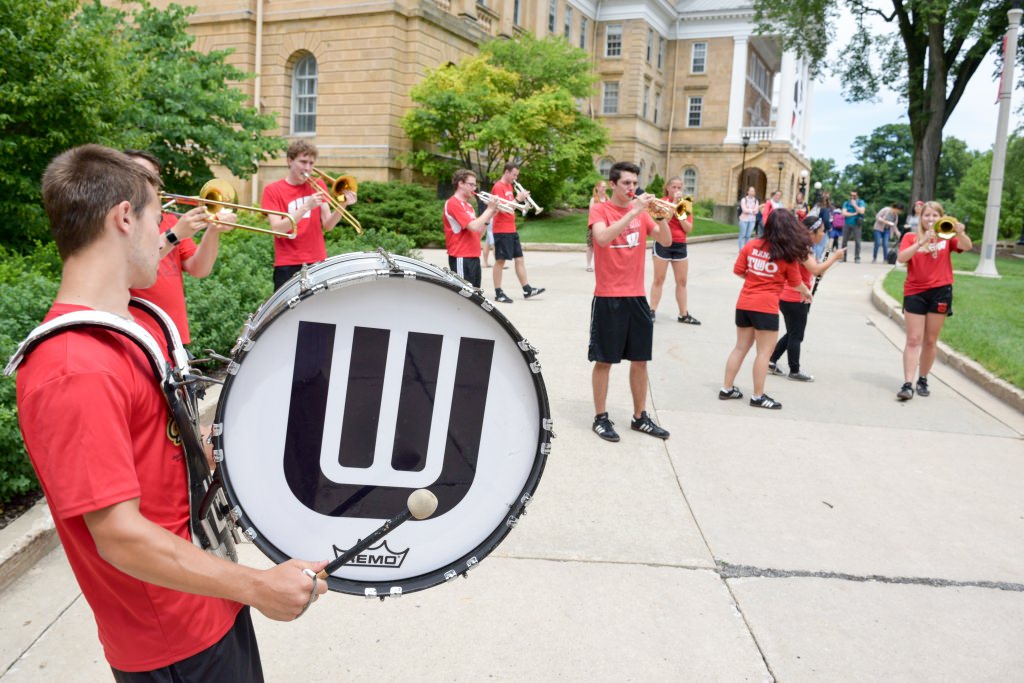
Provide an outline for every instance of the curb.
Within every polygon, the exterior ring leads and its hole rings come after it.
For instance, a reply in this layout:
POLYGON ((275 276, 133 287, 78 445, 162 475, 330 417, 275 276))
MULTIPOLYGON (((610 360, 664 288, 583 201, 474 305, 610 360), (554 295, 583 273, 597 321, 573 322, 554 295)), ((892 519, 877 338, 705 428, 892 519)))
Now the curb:
POLYGON ((12 583, 44 556, 60 544, 51 514, 45 498, 38 500, 27 512, 0 531, 0 592, 12 583))
MULTIPOLYGON (((1018 411, 1024 412, 1024 391, 994 375, 975 361, 939 341, 937 345, 937 358, 945 364, 959 371, 986 391, 1018 411)), ((877 310, 896 322, 905 331, 905 321, 901 304, 890 297, 884 290, 882 284, 885 274, 873 284, 871 300, 877 310)))

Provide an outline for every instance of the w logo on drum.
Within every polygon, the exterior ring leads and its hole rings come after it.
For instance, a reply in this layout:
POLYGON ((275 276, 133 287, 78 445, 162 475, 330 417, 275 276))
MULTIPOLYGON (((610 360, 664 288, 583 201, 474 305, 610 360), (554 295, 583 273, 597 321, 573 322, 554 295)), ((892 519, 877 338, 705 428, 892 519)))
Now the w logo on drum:
MULTIPOLYGON (((325 424, 338 418, 326 414, 336 328, 334 324, 301 321, 299 325, 291 389, 283 463, 286 480, 294 496, 310 509, 329 517, 388 518, 403 508, 413 488, 340 483, 327 478, 319 465, 325 424)), ((439 498, 435 518, 454 508, 467 494, 476 473, 494 346, 494 340, 461 337, 441 474, 429 488, 439 498)), ((355 326, 339 448, 339 465, 351 468, 367 468, 373 463, 391 330, 355 326)), ((443 342, 443 335, 412 332, 408 333, 391 464, 392 470, 421 471, 425 466, 443 342)))

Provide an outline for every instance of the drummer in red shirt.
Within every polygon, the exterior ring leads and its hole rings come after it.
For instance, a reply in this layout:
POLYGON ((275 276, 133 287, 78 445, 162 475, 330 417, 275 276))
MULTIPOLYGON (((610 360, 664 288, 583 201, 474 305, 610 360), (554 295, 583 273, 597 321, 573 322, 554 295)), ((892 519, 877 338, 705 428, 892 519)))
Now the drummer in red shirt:
POLYGON ((810 303, 812 294, 801 278, 799 264, 806 259, 811 246, 809 233, 789 210, 776 208, 769 215, 765 225, 764 236, 747 242, 740 252, 734 265, 734 273, 745 280, 736 305, 737 342, 727 361, 723 384, 718 396, 722 400, 742 398, 743 394, 733 383, 748 351, 756 342, 756 355, 753 367, 753 396, 749 399, 750 406, 770 409, 781 409, 783 405, 763 392, 771 353, 777 341, 779 325, 779 297, 787 284, 799 292, 801 301, 810 303))
POLYGON ((903 235, 896 262, 907 264, 907 276, 904 287, 904 312, 906 324, 906 339, 903 355, 904 383, 897 394, 899 401, 911 400, 915 392, 914 378, 917 374, 916 394, 926 397, 930 395, 927 378, 935 359, 937 342, 946 318, 952 315, 953 279, 951 252, 969 250, 974 246, 966 233, 964 223, 955 222, 955 236, 948 240, 939 238, 933 226, 945 214, 940 203, 932 201, 924 204, 917 230, 903 235))
POLYGON ((453 174, 452 184, 456 192, 445 202, 443 218, 446 248, 450 269, 478 289, 481 285, 480 246, 480 235, 496 212, 498 201, 496 197, 488 204, 486 210, 477 218, 473 205, 477 186, 477 179, 472 170, 460 169, 453 174))
POLYGON ((612 166, 609 176, 612 189, 611 200, 591 206, 589 219, 595 242, 595 290, 593 300, 588 358, 594 362, 592 381, 595 409, 594 432, 605 441, 620 441, 606 410, 606 403, 611 366, 625 359, 630 361, 630 384, 633 406, 632 429, 663 439, 669 438, 669 432, 654 423, 645 410, 648 381, 647 362, 652 358, 653 336, 653 318, 645 295, 644 278, 647 236, 651 236, 665 248, 673 242, 671 232, 665 219, 655 221, 646 210, 655 196, 648 194, 635 197, 640 168, 631 162, 618 162, 612 166))

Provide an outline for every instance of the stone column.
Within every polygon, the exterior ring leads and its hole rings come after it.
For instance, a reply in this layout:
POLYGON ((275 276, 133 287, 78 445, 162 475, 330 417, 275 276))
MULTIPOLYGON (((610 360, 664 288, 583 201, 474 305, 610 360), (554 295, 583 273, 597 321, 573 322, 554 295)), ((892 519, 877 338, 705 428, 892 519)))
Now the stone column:
POLYGON ((785 51, 782 56, 780 70, 778 108, 774 140, 788 143, 792 140, 793 125, 792 127, 794 88, 796 77, 796 61, 794 53, 790 51, 785 51))
POLYGON ((739 144, 741 140, 741 129, 743 122, 745 109, 746 75, 748 60, 748 36, 734 36, 734 47, 730 88, 729 107, 725 143, 739 144))

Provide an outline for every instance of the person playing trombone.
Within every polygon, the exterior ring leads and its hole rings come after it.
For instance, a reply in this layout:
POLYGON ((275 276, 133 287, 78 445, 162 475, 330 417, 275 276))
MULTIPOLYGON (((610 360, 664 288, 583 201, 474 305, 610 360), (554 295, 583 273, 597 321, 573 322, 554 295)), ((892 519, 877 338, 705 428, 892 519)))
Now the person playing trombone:
MULTIPOLYGON (((287 177, 267 185, 263 193, 261 208, 288 213, 298 223, 296 238, 274 237, 274 269, 273 278, 275 290, 279 288, 304 266, 321 262, 327 257, 324 233, 331 231, 343 217, 341 210, 332 210, 331 199, 323 180, 311 178, 318 155, 317 148, 308 141, 299 139, 291 143, 286 151, 288 171, 287 177)), ((290 227, 285 217, 268 216, 272 228, 286 233, 290 227)), ((341 209, 356 203, 356 193, 347 190, 336 200, 341 209)))
MULTIPOLYGON (((495 301, 503 303, 514 303, 502 289, 502 273, 506 260, 512 259, 517 277, 523 289, 524 297, 528 299, 540 294, 546 290, 529 285, 521 244, 516 228, 514 212, 498 211, 493 218, 493 230, 495 242, 494 251, 493 282, 495 289, 495 301)), ((501 199, 521 202, 529 195, 524 191, 516 194, 513 186, 519 175, 519 165, 513 162, 509 162, 504 165, 503 176, 493 186, 491 193, 501 199)))

